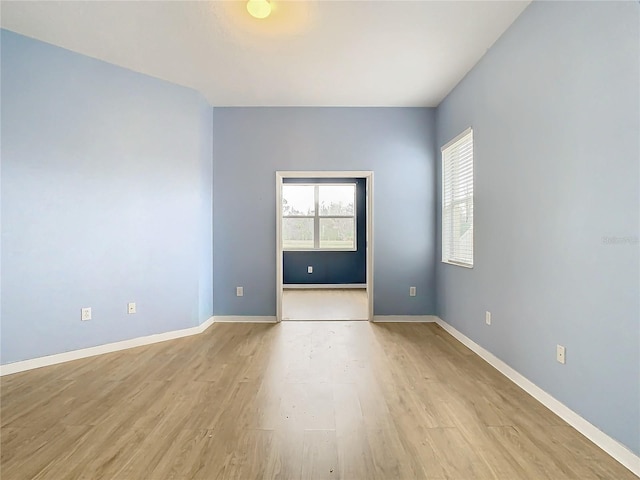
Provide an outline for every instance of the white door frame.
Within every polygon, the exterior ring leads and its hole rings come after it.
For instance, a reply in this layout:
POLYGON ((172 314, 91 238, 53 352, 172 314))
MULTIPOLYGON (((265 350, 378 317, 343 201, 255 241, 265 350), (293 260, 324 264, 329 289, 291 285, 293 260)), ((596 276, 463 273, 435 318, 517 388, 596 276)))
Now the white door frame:
POLYGON ((276 318, 279 323, 282 319, 283 271, 282 228, 282 212, 281 203, 283 178, 364 178, 366 182, 366 288, 368 300, 368 320, 373 321, 373 288, 374 284, 373 263, 373 171, 276 171, 276 296, 276 318))

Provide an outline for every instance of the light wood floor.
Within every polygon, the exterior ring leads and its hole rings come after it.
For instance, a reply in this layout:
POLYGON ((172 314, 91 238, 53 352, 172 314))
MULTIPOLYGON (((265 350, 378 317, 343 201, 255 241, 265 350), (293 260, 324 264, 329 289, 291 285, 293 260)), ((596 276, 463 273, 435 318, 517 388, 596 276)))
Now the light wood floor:
POLYGON ((368 297, 366 289, 285 289, 283 293, 282 306, 282 320, 288 320, 368 320, 368 297))
POLYGON ((491 479, 624 479, 637 478, 434 324, 373 324, 366 322, 289 322, 276 325, 254 324, 215 324, 204 334, 3 377, 1 381, 1 479, 255 479, 491 479))

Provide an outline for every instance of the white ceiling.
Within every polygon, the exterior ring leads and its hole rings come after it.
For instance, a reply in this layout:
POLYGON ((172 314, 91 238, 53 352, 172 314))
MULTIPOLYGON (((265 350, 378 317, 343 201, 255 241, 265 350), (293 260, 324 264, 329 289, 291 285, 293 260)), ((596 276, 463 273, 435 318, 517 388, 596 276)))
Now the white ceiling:
POLYGON ((529 1, 284 1, 272 0, 274 12, 267 19, 258 20, 248 16, 244 1, 1 1, 1 24, 3 28, 130 69, 197 90, 214 106, 437 106, 526 7, 529 1))

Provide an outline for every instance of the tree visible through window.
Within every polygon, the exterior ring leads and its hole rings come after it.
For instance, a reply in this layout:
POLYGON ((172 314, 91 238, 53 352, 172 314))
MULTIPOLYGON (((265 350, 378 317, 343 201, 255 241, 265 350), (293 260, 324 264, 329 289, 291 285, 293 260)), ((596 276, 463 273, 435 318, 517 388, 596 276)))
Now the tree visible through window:
POLYGON ((356 220, 355 216, 356 190, 355 184, 283 184, 282 189, 282 232, 283 250, 356 250, 356 220))

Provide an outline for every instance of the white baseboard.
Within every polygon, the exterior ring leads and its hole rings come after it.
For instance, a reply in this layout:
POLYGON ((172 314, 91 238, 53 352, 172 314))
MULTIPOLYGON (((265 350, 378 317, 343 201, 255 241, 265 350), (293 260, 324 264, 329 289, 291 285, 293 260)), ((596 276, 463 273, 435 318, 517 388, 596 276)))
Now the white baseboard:
POLYGON ((440 318, 436 317, 435 321, 446 331, 486 361, 504 375, 560 417, 637 476, 640 476, 640 457, 623 445, 602 431, 532 382, 501 360, 440 318))
POLYGON ((390 322, 396 323, 413 322, 422 323, 433 322, 437 321, 438 317, 431 315, 374 315, 373 322, 379 323, 390 322))
POLYGON ((276 323, 276 316, 237 316, 234 315, 230 316, 213 316, 215 323, 276 323))
POLYGON ((210 327, 214 322, 214 317, 211 317, 199 326, 136 338, 121 341, 52 355, 1 365, 0 366, 0 376, 8 375, 34 369, 80 359, 137 347, 198 334, 202 333, 210 327))

